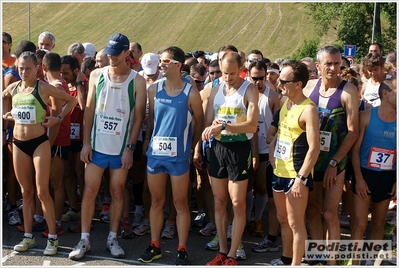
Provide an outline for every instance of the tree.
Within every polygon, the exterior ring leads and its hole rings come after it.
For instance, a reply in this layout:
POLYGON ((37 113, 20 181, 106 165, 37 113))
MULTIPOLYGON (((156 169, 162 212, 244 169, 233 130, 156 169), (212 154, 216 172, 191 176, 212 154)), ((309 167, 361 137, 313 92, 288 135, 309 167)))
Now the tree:
MULTIPOLYGON (((337 33, 338 42, 342 44, 353 44, 357 46, 356 57, 358 63, 361 58, 367 54, 369 46, 372 41, 372 34, 374 10, 374 3, 357 3, 349 2, 347 3, 307 3, 303 4, 309 9, 309 14, 314 21, 315 29, 320 37, 326 34, 330 28, 334 29, 337 33)), ((396 49, 396 3, 377 3, 379 12, 376 16, 376 24, 374 36, 374 41, 383 44, 384 50, 386 52, 396 49), (379 20, 380 17, 384 23, 379 20)))

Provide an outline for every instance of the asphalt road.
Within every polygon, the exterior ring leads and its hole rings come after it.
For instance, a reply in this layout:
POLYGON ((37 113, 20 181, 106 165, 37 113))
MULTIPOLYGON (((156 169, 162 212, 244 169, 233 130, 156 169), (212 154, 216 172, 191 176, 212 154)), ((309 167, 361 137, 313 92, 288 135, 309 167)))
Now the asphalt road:
MULTIPOLYGON (((43 251, 47 242, 46 238, 42 237, 40 232, 34 232, 37 247, 26 252, 20 253, 13 250, 14 245, 20 242, 23 235, 16 227, 8 225, 7 217, 7 213, 3 213, 3 227, 2 231, 3 235, 2 244, 2 266, 124 266, 149 265, 154 266, 163 265, 175 265, 176 251, 178 244, 177 235, 172 239, 161 239, 162 258, 149 264, 145 264, 137 260, 138 256, 143 253, 150 243, 150 235, 136 236, 132 239, 124 239, 118 238, 119 243, 125 251, 126 256, 122 259, 113 258, 106 248, 106 241, 109 229, 109 225, 100 221, 98 216, 100 212, 96 211, 93 221, 94 228, 91 232, 91 251, 84 256, 81 260, 75 261, 68 259, 68 255, 72 248, 80 241, 80 233, 71 233, 66 231, 65 234, 59 237, 59 243, 58 254, 54 256, 44 256, 43 251)), ((213 236, 207 237, 198 234, 199 227, 193 227, 189 234, 187 246, 188 254, 190 265, 204 266, 209 261, 213 259, 217 251, 209 251, 205 249, 206 243, 212 240, 213 236)), ((244 233, 242 241, 247 255, 247 260, 238 261, 238 265, 269 265, 270 261, 281 256, 281 248, 278 252, 256 253, 251 251, 251 247, 264 239, 260 237, 254 237, 249 233, 244 233)), ((63 224, 65 231, 73 223, 67 222, 63 224)), ((267 218, 267 211, 264 212, 264 222, 267 218)), ((281 246, 281 237, 278 237, 278 242, 281 246)), ((131 221, 133 220, 133 215, 130 215, 131 221)), ((263 227, 267 227, 266 221, 263 227)))

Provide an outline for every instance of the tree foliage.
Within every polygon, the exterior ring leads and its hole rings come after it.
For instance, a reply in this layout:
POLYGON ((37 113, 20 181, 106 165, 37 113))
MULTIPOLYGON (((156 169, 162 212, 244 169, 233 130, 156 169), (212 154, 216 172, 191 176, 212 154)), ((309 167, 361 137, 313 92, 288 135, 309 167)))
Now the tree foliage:
MULTIPOLYGON (((321 38, 330 28, 334 29, 337 33, 338 43, 345 44, 353 44, 357 46, 356 57, 358 61, 367 54, 369 46, 372 42, 373 21, 374 13, 374 3, 364 3, 349 2, 345 3, 304 3, 305 7, 309 10, 309 14, 314 21, 315 30, 321 38)), ((375 29, 382 29, 374 32, 374 42, 382 43, 385 53, 396 49, 396 11, 397 13, 396 3, 391 3, 377 3, 380 13, 376 15, 375 29)))

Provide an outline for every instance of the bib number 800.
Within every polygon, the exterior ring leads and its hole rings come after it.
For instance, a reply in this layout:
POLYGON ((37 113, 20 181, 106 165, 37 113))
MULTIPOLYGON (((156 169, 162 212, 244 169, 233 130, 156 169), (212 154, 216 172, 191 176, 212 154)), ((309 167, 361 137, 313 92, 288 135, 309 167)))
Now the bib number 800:
POLYGON ((31 116, 30 117, 30 112, 26 111, 28 112, 23 112, 19 111, 17 115, 18 117, 18 119, 27 119, 29 120, 31 116))

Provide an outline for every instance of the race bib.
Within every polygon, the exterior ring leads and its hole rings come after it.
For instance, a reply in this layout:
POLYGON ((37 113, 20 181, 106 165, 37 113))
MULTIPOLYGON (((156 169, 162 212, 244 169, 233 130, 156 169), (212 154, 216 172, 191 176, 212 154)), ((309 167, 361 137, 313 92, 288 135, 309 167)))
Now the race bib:
POLYGON ((177 155, 177 137, 163 137, 155 136, 154 138, 153 136, 152 153, 153 155, 162 156, 167 156, 176 157, 177 155))
POLYGON ((392 150, 375 147, 371 147, 369 157, 367 164, 367 166, 371 168, 375 168, 383 170, 392 170, 396 152, 396 150, 392 150))
POLYGON ((98 128, 97 126, 98 133, 120 136, 122 131, 123 118, 119 117, 109 117, 104 115, 100 118, 98 128))
MULTIPOLYGON (((237 123, 236 116, 237 115, 221 115, 219 114, 217 119, 221 120, 227 123, 228 124, 235 124, 237 123)), ((229 135, 233 134, 231 132, 226 130, 222 130, 221 133, 223 135, 229 135)))
POLYGON ((277 140, 274 152, 274 157, 281 159, 285 161, 289 160, 291 155, 291 151, 292 143, 289 141, 283 140, 279 138, 277 138, 277 140))
POLYGON ((36 107, 34 106, 18 106, 12 108, 12 115, 15 121, 16 122, 20 124, 35 124, 36 122, 36 107))
POLYGON ((80 124, 76 123, 71 123, 70 128, 70 139, 79 139, 80 135, 80 124))
POLYGON ((326 151, 326 152, 330 151, 331 138, 331 134, 333 133, 326 131, 320 131, 320 150, 322 151, 326 151))

